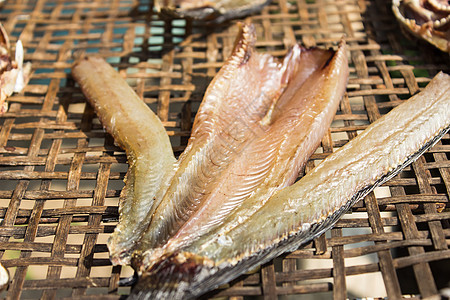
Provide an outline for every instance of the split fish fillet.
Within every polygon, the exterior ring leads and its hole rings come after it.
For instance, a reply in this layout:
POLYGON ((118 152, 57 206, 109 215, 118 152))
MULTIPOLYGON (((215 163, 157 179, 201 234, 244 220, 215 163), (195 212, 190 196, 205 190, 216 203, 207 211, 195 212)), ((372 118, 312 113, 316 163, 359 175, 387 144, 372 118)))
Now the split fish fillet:
POLYGON ((73 68, 73 75, 92 104, 105 127, 127 152, 130 167, 121 199, 119 224, 108 243, 112 262, 116 264, 130 263, 133 256, 135 269, 142 265, 141 261, 153 261, 153 258, 193 242, 222 224, 224 219, 246 201, 257 201, 262 205, 275 191, 293 183, 329 127, 345 89, 348 73, 344 42, 336 53, 332 50, 310 49, 294 46, 281 63, 269 55, 256 53, 254 45, 256 38, 253 26, 247 25, 241 28, 233 53, 209 86, 195 119, 190 140, 179 160, 175 163, 162 124, 111 67, 100 58, 90 57, 78 61, 73 68), (143 141, 155 148, 143 146, 143 141))
POLYGON ((252 25, 244 25, 239 33, 233 53, 210 84, 197 114, 186 150, 176 163, 162 125, 157 118, 139 99, 114 70, 100 58, 87 58, 76 63, 71 71, 106 128, 127 152, 130 166, 121 202, 119 224, 108 244, 112 262, 116 264, 131 263, 139 275, 139 280, 130 297, 134 299, 194 298, 287 251, 294 249, 328 229, 354 203, 377 185, 391 177, 449 129, 449 96, 450 80, 448 75, 440 74, 425 91, 393 111, 327 159, 297 183, 293 184, 308 158, 316 149, 329 126, 345 89, 348 73, 345 42, 336 51, 293 47, 281 63, 268 55, 257 53, 254 48, 255 34, 252 25), (137 185, 146 190, 144 194, 136 192, 137 185), (142 168, 136 167, 143 159, 142 168))
POLYGON ((228 215, 248 201, 263 203, 277 190, 293 183, 309 157, 316 149, 332 121, 345 89, 348 73, 344 44, 337 52, 317 49, 309 50, 296 46, 288 53, 282 63, 277 62, 272 56, 256 53, 254 48, 255 34, 253 27, 247 26, 242 29, 233 53, 208 88, 193 125, 192 134, 186 149, 179 159, 176 170, 168 187, 159 187, 166 192, 152 213, 150 225, 141 238, 133 254, 139 262, 143 256, 149 264, 163 253, 176 250, 200 238, 223 223, 228 215))
POLYGON ((261 10, 266 5, 272 1, 270 0, 210 0, 206 1, 190 0, 156 0, 154 5, 157 11, 164 15, 181 18, 187 18, 191 19, 217 23, 221 23, 227 20, 241 18, 261 10))

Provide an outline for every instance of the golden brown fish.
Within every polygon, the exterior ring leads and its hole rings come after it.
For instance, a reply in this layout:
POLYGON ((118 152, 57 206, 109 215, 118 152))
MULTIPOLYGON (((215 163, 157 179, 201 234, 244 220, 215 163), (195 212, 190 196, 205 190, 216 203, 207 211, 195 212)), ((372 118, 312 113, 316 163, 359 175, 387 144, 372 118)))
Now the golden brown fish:
POLYGON ((268 0, 210 0, 206 1, 202 0, 156 0, 154 4, 157 11, 164 15, 181 18, 186 18, 211 22, 220 23, 230 19, 234 19, 241 18, 261 10, 266 5, 272 1, 268 0))
POLYGON ((393 0, 392 7, 394 14, 404 29, 411 34, 428 42, 442 51, 450 53, 450 5, 448 0, 393 0))

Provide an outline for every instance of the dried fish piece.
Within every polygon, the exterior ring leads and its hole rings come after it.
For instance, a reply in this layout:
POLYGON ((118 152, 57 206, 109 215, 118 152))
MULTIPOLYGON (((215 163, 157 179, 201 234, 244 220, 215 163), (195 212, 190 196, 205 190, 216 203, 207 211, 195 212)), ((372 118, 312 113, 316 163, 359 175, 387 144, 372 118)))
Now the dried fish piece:
POLYGON ((2 291, 6 289, 9 283, 9 273, 7 269, 0 263, 0 291, 2 291))
POLYGON ((146 258, 144 263, 137 259, 134 267, 147 267, 155 258, 171 249, 177 249, 198 239, 221 224, 228 215, 251 199, 262 205, 275 191, 293 183, 309 157, 316 149, 332 120, 344 91, 348 73, 344 42, 337 53, 331 50, 305 49, 299 46, 293 47, 282 63, 277 63, 273 57, 257 53, 254 48, 256 38, 253 26, 244 26, 239 35, 234 52, 208 88, 194 123, 191 138, 185 151, 179 160, 178 166, 169 187, 152 214, 152 221, 140 239, 134 254, 135 258, 142 256, 146 258))
POLYGON ((448 0, 393 0, 392 8, 395 16, 404 28, 415 36, 425 40, 442 51, 450 53, 450 5, 448 0))
MULTIPOLYGON (((326 78, 319 79, 314 85, 319 86, 332 82, 328 91, 314 100, 315 93, 299 97, 298 93, 307 87, 305 80, 313 81, 333 68, 332 59, 334 51, 317 49, 307 50, 296 45, 281 64, 272 57, 256 53, 254 49, 255 33, 252 26, 243 26, 233 54, 212 83, 198 112, 189 144, 177 164, 171 171, 169 166, 165 172, 170 180, 160 185, 158 191, 153 191, 155 205, 146 202, 146 209, 139 208, 139 212, 150 216, 144 221, 134 213, 128 214, 121 213, 121 220, 109 244, 112 261, 116 263, 128 263, 132 251, 140 252, 163 245, 176 232, 181 241, 184 231, 190 241, 193 237, 186 228, 197 225, 196 235, 220 223, 227 213, 240 204, 265 180, 271 182, 258 190, 258 197, 265 200, 274 191, 293 182, 309 156, 316 148, 323 134, 331 121, 344 90, 347 76, 345 45, 341 46, 338 62, 344 60, 342 70, 326 78), (197 211, 207 205, 209 218, 203 213, 201 226, 195 221, 198 217, 192 217, 188 225, 182 225, 197 211), (248 170, 240 170, 246 165, 245 154, 256 156, 255 165, 248 170), (322 109, 322 115, 314 121, 311 117, 317 113, 313 108, 322 109), (317 130, 305 130, 301 126, 309 123, 317 130), (284 142, 289 138, 296 142, 291 144, 284 142), (229 174, 234 170, 242 171, 238 174, 229 174), (303 142, 304 151, 297 150, 303 142), (137 242, 133 236, 142 235, 137 242), (279 112, 285 110, 290 112, 284 115, 279 112), (236 178, 243 183, 235 185, 236 178), (233 119, 223 118, 229 114, 233 119)), ((120 141, 126 137, 115 134, 119 113, 105 111, 105 107, 113 107, 113 102, 129 98, 134 99, 125 105, 119 104, 114 106, 130 115, 136 110, 143 111, 140 105, 134 104, 137 96, 118 92, 113 97, 102 90, 114 90, 118 85, 127 85, 105 62, 97 58, 88 58, 77 62, 74 66, 72 73, 95 108, 106 128, 127 151, 131 146, 120 141)), ((132 195, 127 198, 129 186, 135 186, 134 180, 141 177, 129 173, 122 203, 126 207, 137 207, 132 195)), ((130 128, 139 127, 135 122, 125 119, 130 128)), ((136 159, 129 158, 131 170, 136 159)), ((155 170, 142 170, 142 173, 151 174, 155 170)), ((141 135, 151 131, 146 128, 141 135)))
POLYGON ((169 138, 160 120, 136 94, 120 75, 107 63, 101 57, 86 57, 77 61, 72 68, 72 74, 98 115, 102 124, 120 146, 126 150, 129 166, 125 181, 126 185, 121 194, 119 208, 120 220, 108 244, 113 264, 123 264, 129 261, 128 251, 134 244, 148 225, 147 217, 156 197, 159 198, 158 193, 160 187, 165 185, 174 166, 175 160, 169 138))
POLYGON ((28 82, 31 71, 31 63, 23 64, 23 56, 24 56, 22 44, 20 40, 16 43, 15 56, 14 61, 11 57, 11 48, 8 34, 0 22, 0 114, 7 111, 7 105, 5 101, 13 92, 20 92, 28 82))
POLYGON ((261 10, 266 5, 272 1, 268 0, 258 0, 254 1, 246 0, 210 0, 206 1, 184 0, 173 0, 169 1, 163 0, 157 0, 154 4, 157 11, 165 15, 182 18, 188 18, 197 20, 210 21, 216 23, 220 23, 230 19, 234 19, 241 18, 261 10))
POLYGON ((221 226, 220 235, 208 233, 208 238, 197 242, 162 256, 140 275, 139 281, 132 292, 131 299, 149 299, 171 297, 175 299, 182 299, 194 298, 285 252, 292 251, 327 230, 355 203, 375 188, 393 177, 407 165, 418 157, 450 130, 450 76, 440 72, 428 85, 425 89, 372 124, 362 133, 327 158, 313 170, 296 183, 277 192, 261 207, 243 222, 239 221, 240 209, 236 210, 230 219, 226 219, 221 226))

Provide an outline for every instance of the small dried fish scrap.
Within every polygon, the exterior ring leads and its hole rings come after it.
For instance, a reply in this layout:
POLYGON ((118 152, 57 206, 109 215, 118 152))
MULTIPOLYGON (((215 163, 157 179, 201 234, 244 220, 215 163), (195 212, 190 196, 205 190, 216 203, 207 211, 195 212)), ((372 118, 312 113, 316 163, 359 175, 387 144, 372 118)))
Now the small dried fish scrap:
POLYGON ((126 150, 130 164, 120 206, 119 224, 108 244, 113 263, 131 263, 140 276, 130 299, 187 299, 196 297, 285 252, 296 248, 331 227, 350 206, 374 188, 394 175, 448 131, 450 119, 450 77, 440 73, 424 91, 373 124, 363 133, 333 154, 298 182, 292 185, 307 158, 314 151, 330 122, 345 88, 348 71, 344 44, 335 52, 317 49, 310 50, 295 46, 280 64, 270 56, 256 53, 253 46, 255 38, 253 27, 248 25, 241 30, 232 55, 212 82, 198 111, 188 146, 178 161, 174 159, 162 125, 117 74, 102 60, 91 58, 80 61, 74 66, 72 73, 107 129, 126 150), (121 102, 120 98, 131 99, 129 103, 121 102))
POLYGON ((188 0, 158 0, 154 2, 155 9, 164 15, 182 18, 188 18, 197 20, 210 21, 216 23, 220 23, 230 19, 235 19, 243 17, 259 11, 266 5, 272 1, 270 0, 210 0, 206 1, 188 0))
POLYGON ((407 31, 417 37, 425 40, 442 51, 450 53, 450 5, 448 0, 393 0, 392 8, 395 16, 407 31))
POLYGON ((9 38, 4 27, 0 23, 0 114, 7 111, 7 105, 5 101, 13 92, 21 92, 28 81, 31 70, 31 63, 23 64, 24 53, 22 44, 20 40, 16 43, 15 58, 11 59, 11 48, 9 38))
POLYGON ((0 264, 0 292, 6 289, 9 283, 9 273, 7 269, 3 267, 4 266, 0 264))

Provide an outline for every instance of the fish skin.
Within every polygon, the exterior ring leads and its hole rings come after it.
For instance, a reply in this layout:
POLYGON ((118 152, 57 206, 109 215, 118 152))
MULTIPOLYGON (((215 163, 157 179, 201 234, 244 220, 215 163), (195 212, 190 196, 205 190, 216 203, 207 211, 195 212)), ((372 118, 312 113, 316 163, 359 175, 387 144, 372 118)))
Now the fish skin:
POLYGON ((211 0, 205 1, 181 0, 183 1, 175 0, 158 0, 154 2, 155 9, 162 15, 177 18, 185 18, 204 21, 217 24, 222 23, 228 20, 241 18, 260 11, 263 7, 271 2, 271 0, 258 0, 254 1, 248 0, 211 0))
POLYGON ((193 299, 276 257, 285 252, 293 250, 329 229, 351 206, 375 188, 399 173, 403 168, 416 159, 450 130, 450 76, 440 72, 422 92, 412 97, 372 124, 363 132, 334 153, 330 155, 314 169, 293 185, 279 191, 245 222, 241 223, 225 234, 233 243, 220 243, 216 237, 209 245, 210 250, 189 252, 189 247, 161 258, 148 270, 141 275, 129 298, 134 299, 193 299))
POLYGON ((95 110, 103 126, 114 138, 121 148, 125 149, 129 166, 125 181, 126 185, 121 194, 119 205, 119 222, 108 242, 111 261, 115 264, 125 264, 130 262, 130 250, 145 228, 145 224, 149 224, 148 214, 162 186, 166 185, 170 173, 174 171, 175 159, 169 138, 160 120, 136 94, 121 76, 103 59, 99 57, 92 56, 79 58, 72 68, 72 75, 95 110))

